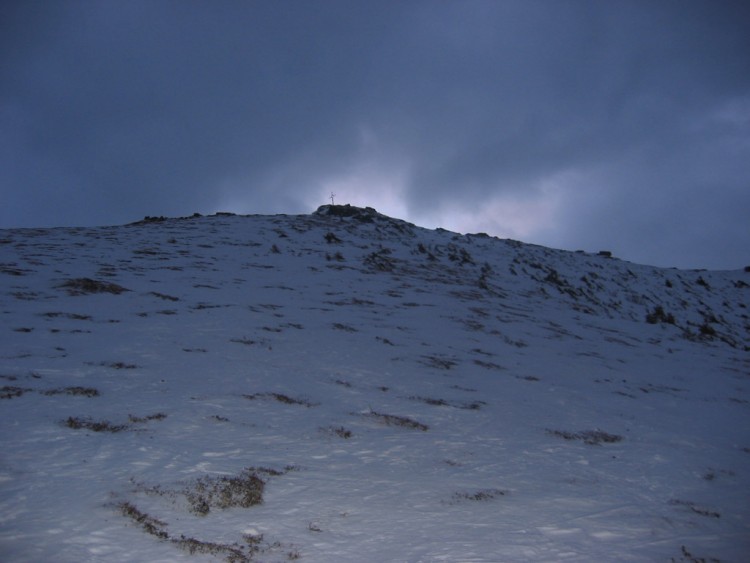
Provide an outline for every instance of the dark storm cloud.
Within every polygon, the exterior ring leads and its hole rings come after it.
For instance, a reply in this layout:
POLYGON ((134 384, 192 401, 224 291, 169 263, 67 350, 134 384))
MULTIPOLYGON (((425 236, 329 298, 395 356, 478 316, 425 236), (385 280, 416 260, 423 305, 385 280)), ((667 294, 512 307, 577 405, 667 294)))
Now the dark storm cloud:
MULTIPOLYGON (((346 129, 347 75, 338 76, 324 31, 341 40, 337 27, 344 31, 355 26, 337 17, 335 9, 321 15, 308 4, 287 5, 286 10, 271 9, 273 4, 134 2, 103 2, 95 3, 66 3, 62 14, 46 15, 46 2, 26 9, 44 14, 31 38, 24 36, 28 25, 37 25, 27 12, 12 27, 17 36, 9 51, 10 64, 2 101, 13 122, 5 142, 16 149, 15 162, 32 176, 11 178, 26 190, 55 198, 55 187, 66 193, 62 199, 72 198, 71 206, 88 207, 73 218, 78 221, 96 214, 99 207, 125 207, 131 214, 145 208, 157 212, 207 206, 216 199, 217 184, 235 175, 252 174, 300 152, 322 136, 336 137, 346 129)), ((29 217, 27 221, 55 219, 49 215, 29 217)))
POLYGON ((169 2, 6 2, 0 10, 0 179, 3 198, 0 225, 120 223, 151 214, 177 215, 226 207, 242 212, 307 212, 335 188, 338 201, 374 206, 422 224, 493 233, 565 248, 611 247, 619 256, 664 265, 738 267, 749 261, 750 231, 742 212, 750 207, 750 17, 742 2, 712 2, 408 1, 394 2, 169 2))

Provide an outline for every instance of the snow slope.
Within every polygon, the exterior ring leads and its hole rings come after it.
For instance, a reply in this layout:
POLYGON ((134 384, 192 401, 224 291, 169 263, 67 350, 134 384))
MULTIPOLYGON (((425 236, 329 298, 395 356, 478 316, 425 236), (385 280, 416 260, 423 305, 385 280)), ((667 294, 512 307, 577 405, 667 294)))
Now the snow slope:
POLYGON ((121 227, 0 230, 0 561, 149 561, 750 561, 750 322, 747 317, 750 273, 687 271, 640 266, 604 256, 565 252, 489 237, 423 229, 368 209, 325 205, 312 215, 155 218, 121 227))

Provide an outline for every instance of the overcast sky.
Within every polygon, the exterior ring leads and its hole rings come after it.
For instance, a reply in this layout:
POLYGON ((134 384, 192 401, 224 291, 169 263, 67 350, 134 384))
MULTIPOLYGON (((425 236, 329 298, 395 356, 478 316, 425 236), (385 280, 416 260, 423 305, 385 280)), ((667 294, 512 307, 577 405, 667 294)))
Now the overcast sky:
POLYGON ((750 4, 745 1, 612 1, 272 0, 266 1, 2 0, 0 10, 0 227, 111 225, 129 222, 150 214, 172 216, 229 211, 240 213, 307 213, 330 201, 364 206, 429 227, 491 234, 568 250, 610 250, 618 257, 641 263, 694 268, 740 268, 750 264, 750 4))

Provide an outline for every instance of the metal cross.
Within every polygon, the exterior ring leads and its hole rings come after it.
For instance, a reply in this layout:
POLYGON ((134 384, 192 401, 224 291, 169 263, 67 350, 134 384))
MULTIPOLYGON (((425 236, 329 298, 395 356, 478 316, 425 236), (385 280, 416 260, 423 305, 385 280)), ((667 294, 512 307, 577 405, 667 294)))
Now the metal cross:
POLYGON ((334 205, 334 197, 335 195, 332 191, 330 197, 332 205, 334 205))

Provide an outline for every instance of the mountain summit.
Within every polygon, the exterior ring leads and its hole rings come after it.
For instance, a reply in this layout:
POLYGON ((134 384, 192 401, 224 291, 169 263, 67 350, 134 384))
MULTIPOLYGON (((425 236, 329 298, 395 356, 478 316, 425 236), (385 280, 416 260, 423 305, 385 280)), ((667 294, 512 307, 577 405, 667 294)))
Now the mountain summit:
POLYGON ((750 551, 750 369, 749 273, 741 271, 688 271, 631 264, 608 255, 567 252, 488 236, 425 229, 367 208, 326 204, 310 215, 153 217, 118 227, 0 230, 0 437, 0 559, 11 561, 561 561, 742 561, 750 551))

